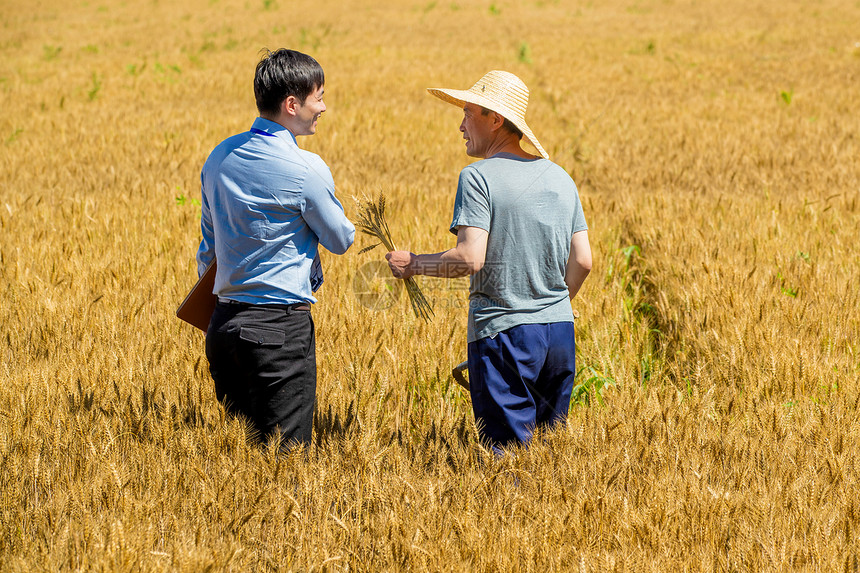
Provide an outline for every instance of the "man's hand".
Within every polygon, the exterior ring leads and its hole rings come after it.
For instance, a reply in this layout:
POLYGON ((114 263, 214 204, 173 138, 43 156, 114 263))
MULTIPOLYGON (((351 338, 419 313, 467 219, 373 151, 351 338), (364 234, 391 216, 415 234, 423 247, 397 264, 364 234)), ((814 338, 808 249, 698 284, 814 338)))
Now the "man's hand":
POLYGON ((408 279, 416 274, 415 263, 417 259, 416 255, 408 251, 392 251, 384 255, 387 261, 393 276, 402 279, 408 279))

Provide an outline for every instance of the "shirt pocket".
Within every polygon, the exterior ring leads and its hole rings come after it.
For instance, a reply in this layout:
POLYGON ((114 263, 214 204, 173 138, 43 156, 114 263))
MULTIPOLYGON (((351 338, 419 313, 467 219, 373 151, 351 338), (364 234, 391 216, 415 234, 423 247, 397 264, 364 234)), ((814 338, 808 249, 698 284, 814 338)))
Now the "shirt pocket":
POLYGON ((239 333, 239 338, 245 341, 261 347, 282 347, 285 341, 285 332, 282 330, 253 326, 242 326, 239 333))

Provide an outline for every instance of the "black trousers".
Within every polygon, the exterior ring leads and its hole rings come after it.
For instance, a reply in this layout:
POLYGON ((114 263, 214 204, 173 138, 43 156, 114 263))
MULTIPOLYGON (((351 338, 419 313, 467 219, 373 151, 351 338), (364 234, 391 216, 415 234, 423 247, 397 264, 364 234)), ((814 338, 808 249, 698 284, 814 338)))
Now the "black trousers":
POLYGON ((300 310, 287 306, 249 305, 218 302, 206 334, 206 352, 217 396, 230 414, 245 416, 257 431, 262 441, 275 432, 280 433, 282 447, 287 448, 295 445, 310 444, 316 396, 315 330, 311 314, 307 308, 300 310))

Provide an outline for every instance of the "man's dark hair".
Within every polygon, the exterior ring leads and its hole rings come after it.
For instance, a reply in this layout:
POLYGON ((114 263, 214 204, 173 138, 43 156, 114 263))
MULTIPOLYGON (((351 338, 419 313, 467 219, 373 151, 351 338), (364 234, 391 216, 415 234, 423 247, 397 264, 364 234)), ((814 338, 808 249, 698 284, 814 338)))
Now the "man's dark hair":
POLYGON ((260 114, 277 114, 282 102, 291 95, 303 102, 316 89, 324 85, 325 79, 323 69, 315 59, 303 53, 287 49, 280 49, 273 52, 266 50, 256 68, 254 82, 254 90, 257 108, 260 114))
MULTIPOLYGON (((522 131, 518 128, 509 120, 503 116, 504 122, 502 127, 514 135, 519 139, 522 139, 523 135, 522 131)), ((484 117, 489 114, 491 110, 482 106, 481 107, 481 113, 484 117)))

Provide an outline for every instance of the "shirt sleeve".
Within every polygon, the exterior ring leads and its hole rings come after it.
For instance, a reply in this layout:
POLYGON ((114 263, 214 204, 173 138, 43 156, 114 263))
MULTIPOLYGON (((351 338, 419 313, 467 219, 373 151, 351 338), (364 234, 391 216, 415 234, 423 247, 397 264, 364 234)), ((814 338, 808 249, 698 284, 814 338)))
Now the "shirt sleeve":
POLYGON ((209 264, 215 257, 214 244, 214 230, 210 206, 204 189, 203 180, 203 175, 201 173, 201 229, 202 239, 196 257, 198 268, 198 277, 202 275, 209 264))
POLYGON ((575 233, 582 231, 588 230, 588 228, 580 198, 577 190, 574 184, 574 191, 576 200, 575 205, 573 224, 572 232, 575 233))
POLYGON ((456 235, 460 226, 478 227, 489 232, 491 224, 491 213, 489 195, 489 189, 486 181, 480 173, 472 167, 468 166, 462 170, 460 174, 454 208, 453 219, 449 230, 456 235))
POLYGON ((303 189, 302 216, 310 228, 317 236, 321 245, 333 253, 338 254, 344 254, 354 242, 355 227, 346 217, 342 206, 336 197, 334 191, 334 183, 329 169, 321 159, 314 157, 315 161, 310 161, 310 168, 303 189))

